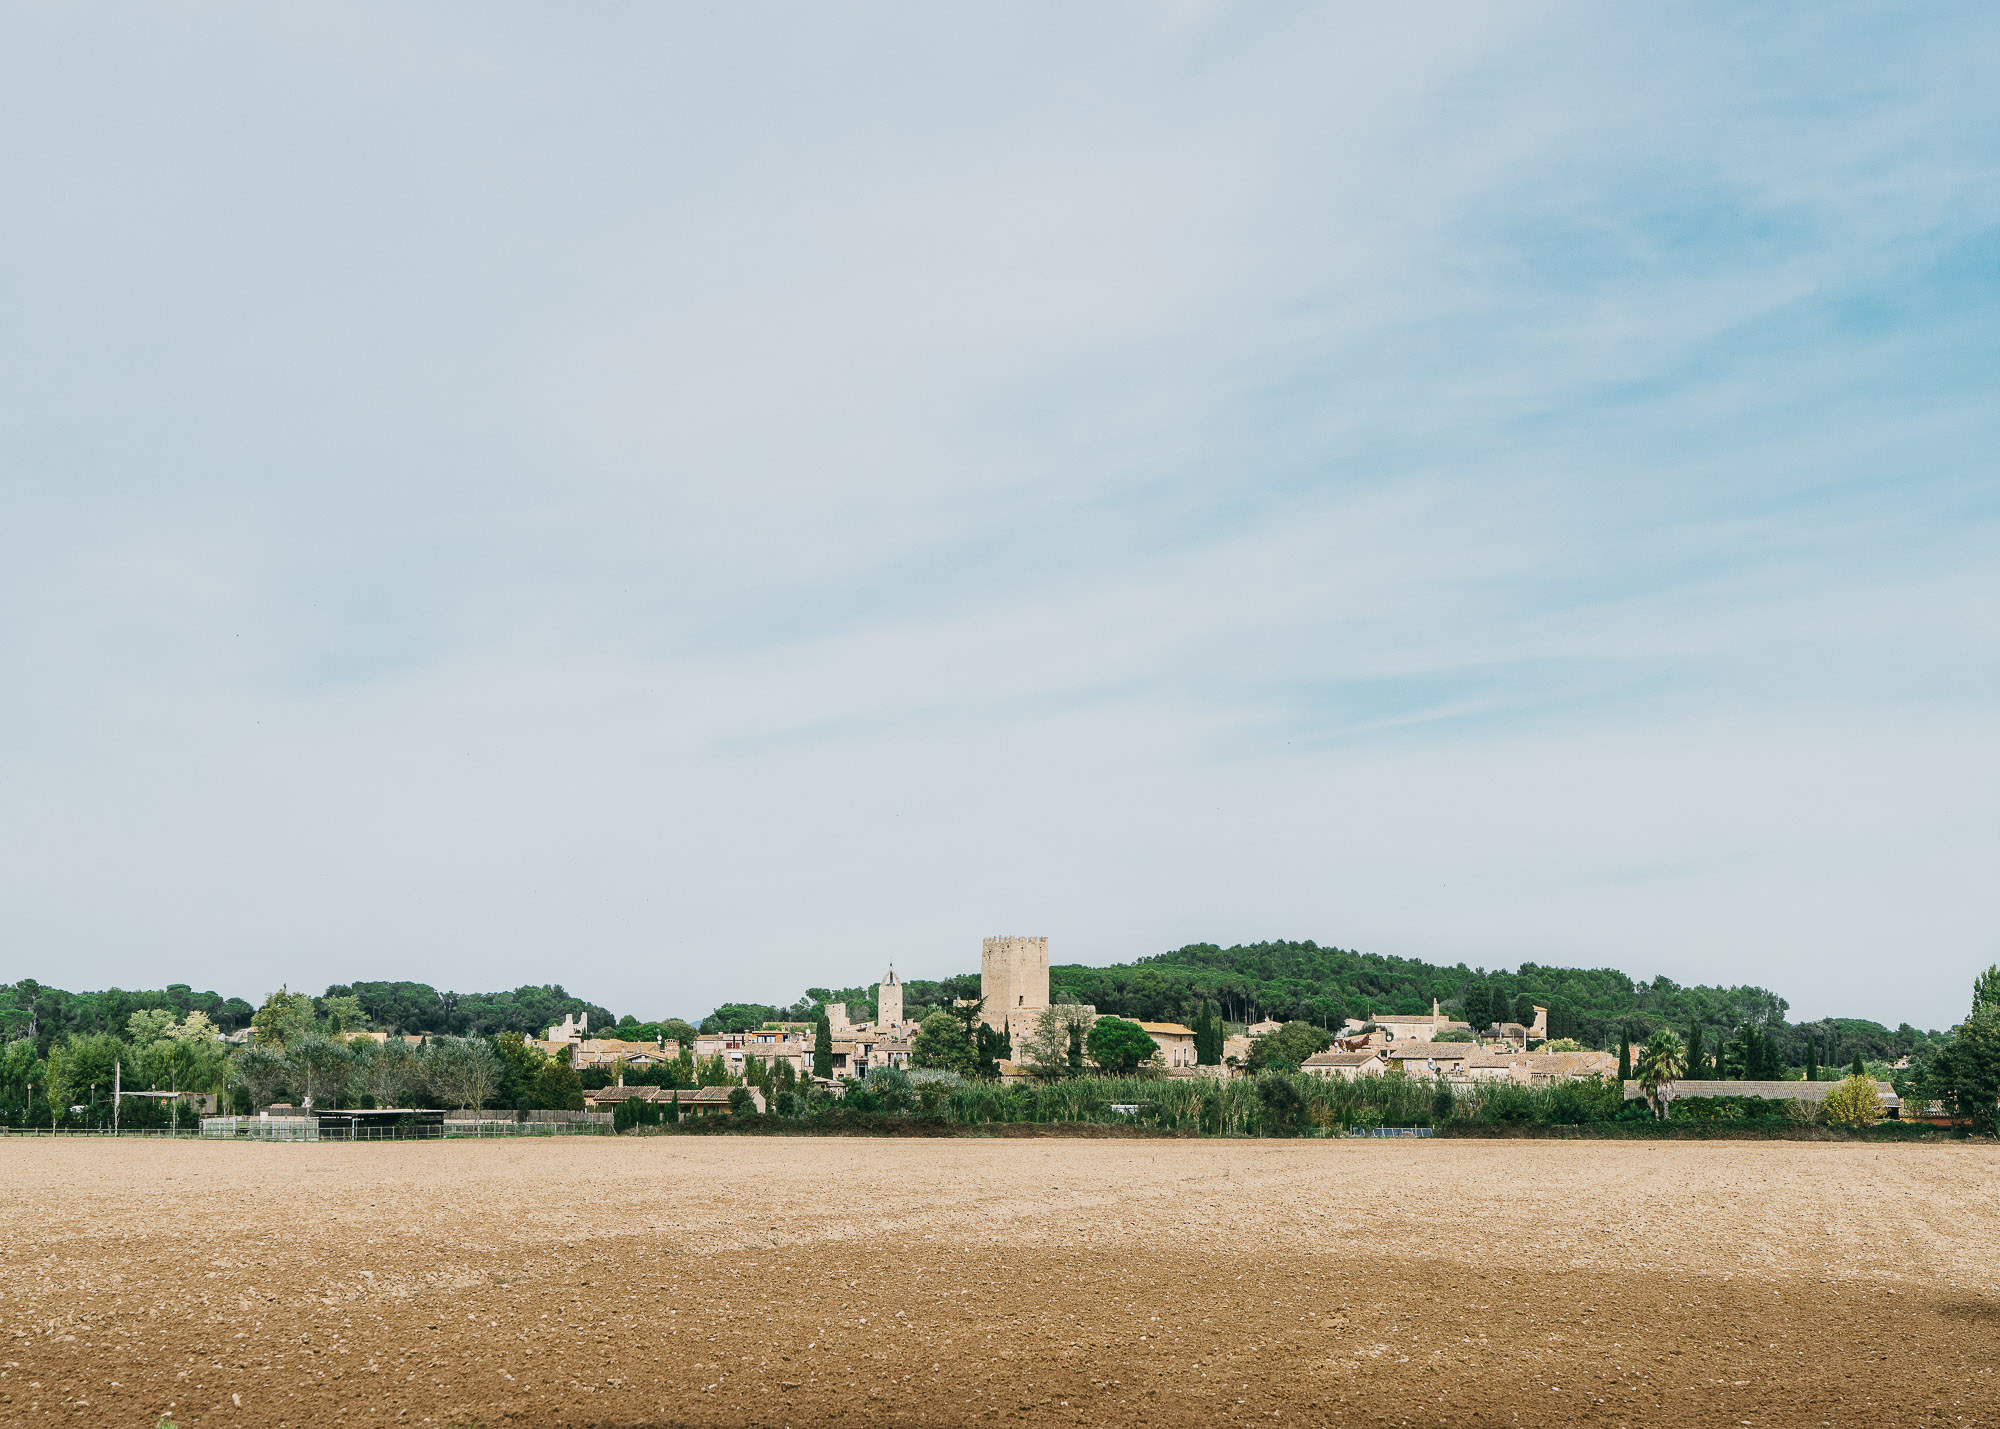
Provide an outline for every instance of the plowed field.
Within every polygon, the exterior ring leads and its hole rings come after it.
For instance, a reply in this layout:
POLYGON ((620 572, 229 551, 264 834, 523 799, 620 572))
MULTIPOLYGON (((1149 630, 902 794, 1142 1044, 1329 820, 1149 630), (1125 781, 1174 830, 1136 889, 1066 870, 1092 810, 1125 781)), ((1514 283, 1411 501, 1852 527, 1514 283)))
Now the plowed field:
POLYGON ((1891 1147, 1801 1143, 1269 1142, 617 1138, 527 1142, 279 1145, 17 1140, 0 1141, 0 1423, 269 1425, 444 1424, 758 1425, 1187 1424, 1838 1426, 2000 1424, 2000 1151, 1968 1144, 1891 1147))

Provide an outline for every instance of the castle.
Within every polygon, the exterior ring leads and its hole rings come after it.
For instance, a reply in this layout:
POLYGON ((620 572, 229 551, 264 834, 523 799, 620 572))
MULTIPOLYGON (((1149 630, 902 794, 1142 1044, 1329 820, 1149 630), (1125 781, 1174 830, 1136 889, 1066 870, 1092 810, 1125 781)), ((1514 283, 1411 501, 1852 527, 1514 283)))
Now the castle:
POLYGON ((1033 1034, 1038 1015, 1049 1006, 1048 937, 998 936, 983 939, 981 965, 982 1019, 989 1028, 1006 1033, 1018 1046, 1033 1034))

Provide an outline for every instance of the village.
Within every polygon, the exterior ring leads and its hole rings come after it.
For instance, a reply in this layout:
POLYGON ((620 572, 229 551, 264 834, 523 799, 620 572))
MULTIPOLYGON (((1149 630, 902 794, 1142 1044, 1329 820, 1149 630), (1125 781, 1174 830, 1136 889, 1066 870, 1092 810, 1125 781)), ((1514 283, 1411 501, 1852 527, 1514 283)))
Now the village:
MULTIPOLYGON (((876 986, 875 1018, 852 1022, 846 1004, 827 1004, 826 1072, 815 1074, 819 1026, 807 1021, 774 1021, 756 1029, 698 1034, 685 1049, 677 1040, 631 1041, 591 1036, 587 1018, 566 1017, 532 1045, 577 1067, 609 1073, 610 1083, 584 1093, 591 1110, 605 1110, 627 1101, 676 1101, 691 1110, 723 1112, 731 1105, 728 1088, 712 1086, 686 1091, 628 1080, 627 1075, 683 1060, 724 1068, 730 1082, 746 1086, 754 1109, 767 1109, 762 1083, 782 1067, 788 1080, 838 1096, 880 1067, 907 1071, 915 1066, 917 1025, 905 1017, 901 981, 891 968, 876 986)), ((1494 1082, 1535 1088, 1585 1078, 1616 1078, 1620 1059, 1608 1052, 1551 1044, 1546 1027, 1547 1007, 1535 1006, 1533 1022, 1498 1021, 1480 1029, 1441 1014, 1435 1001, 1429 1014, 1350 1017, 1325 1048, 1298 1061, 1298 1070, 1311 1077, 1347 1080, 1386 1076, 1417 1077, 1467 1091, 1494 1082)), ((1005 1038, 1012 1054, 996 1064, 1000 1082, 1018 1084, 1049 1075, 1053 1059, 1034 1056, 1054 1026, 1087 1025, 1101 1016, 1092 1006, 1050 1003, 1048 938, 1000 936, 982 942, 980 1017, 985 1027, 1005 1038)), ((1156 1047, 1145 1069, 1166 1079, 1241 1078, 1254 1070, 1258 1040, 1279 1034, 1286 1024, 1265 1019, 1223 1039, 1220 1061, 1205 1066, 1197 1059, 1197 1029, 1175 1022, 1136 1021, 1156 1047)), ((1801 1084, 1784 1083, 1785 1095, 1798 1096, 1801 1084)))

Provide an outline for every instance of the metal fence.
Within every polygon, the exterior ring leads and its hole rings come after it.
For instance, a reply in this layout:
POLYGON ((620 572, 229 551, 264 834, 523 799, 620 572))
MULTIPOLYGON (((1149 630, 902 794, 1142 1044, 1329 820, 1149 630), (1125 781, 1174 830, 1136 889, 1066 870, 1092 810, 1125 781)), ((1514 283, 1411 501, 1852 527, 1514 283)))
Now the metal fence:
POLYGON ((444 1135, 449 1138, 518 1137, 538 1137, 576 1135, 612 1135, 612 1113, 573 1113, 561 1120, 465 1119, 447 1118, 444 1123, 444 1135))
POLYGON ((111 1127, 95 1128, 16 1126, 0 1126, 0 1136, 63 1137, 118 1137, 122 1138, 149 1137, 192 1139, 198 1138, 200 1133, 193 1125, 183 1126, 177 1130, 172 1128, 125 1128, 114 1131, 111 1127))
POLYGON ((317 1118, 308 1116, 292 1117, 228 1116, 202 1119, 200 1135, 205 1139, 246 1139, 264 1141, 317 1141, 321 1139, 317 1118))

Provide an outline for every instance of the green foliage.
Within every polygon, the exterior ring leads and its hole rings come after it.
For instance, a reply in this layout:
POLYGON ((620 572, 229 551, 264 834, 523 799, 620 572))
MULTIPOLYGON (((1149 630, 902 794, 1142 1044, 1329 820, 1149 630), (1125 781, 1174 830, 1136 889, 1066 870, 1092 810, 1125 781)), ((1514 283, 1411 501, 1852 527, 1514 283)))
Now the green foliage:
POLYGON ((367 1029, 367 1020, 358 997, 348 994, 335 995, 330 992, 320 1002, 320 1009, 327 1022, 328 1029, 336 1034, 367 1029))
POLYGON ((568 1058, 550 1058, 539 1071, 534 1088, 534 1106, 541 1109, 579 1111, 584 1109, 583 1087, 579 1075, 568 1058))
POLYGON ((1277 1032, 1251 1039, 1251 1049, 1245 1066, 1252 1072, 1271 1070, 1296 1071, 1307 1058, 1327 1049, 1331 1044, 1331 1036, 1322 1029, 1309 1022, 1293 1021, 1284 1024, 1277 1032))
POLYGON ((1298 1134, 1306 1124, 1307 1105, 1299 1077, 1273 1072, 1259 1076, 1255 1081, 1260 1105, 1261 1126, 1266 1134, 1282 1136, 1298 1134))
MULTIPOLYGON (((413 1046, 399 1040, 379 1044, 358 1039, 349 1045, 348 1095, 352 1102, 379 1108, 417 1105, 424 1099, 425 1093, 418 1057, 413 1046)), ((505 1104, 510 1106, 518 1104, 510 1099, 505 1104)))
POLYGON ((270 994, 252 1018, 252 1027, 257 1043, 280 1048, 292 1040, 314 1035, 318 1027, 312 999, 308 994, 291 992, 283 986, 270 994))
POLYGON ((1686 1069, 1686 1050, 1677 1033, 1670 1028, 1657 1030, 1650 1036, 1642 1051, 1635 1069, 1639 1083, 1656 1115, 1665 1116, 1665 1106, 1661 1093, 1667 1084, 1679 1079, 1686 1069))
POLYGON ((1829 1124, 1852 1128, 1872 1126, 1882 1119, 1885 1110, 1879 1092, 1873 1081, 1863 1073, 1854 1073, 1828 1092, 1822 1103, 1822 1114, 1829 1124))
POLYGON ((1194 1028, 1196 1035, 1196 1057, 1198 1065, 1218 1066, 1222 1064, 1226 1036, 1219 1009, 1211 1002, 1205 1002, 1194 1028))
POLYGON ((69 1036, 65 1039, 59 1059, 50 1059, 60 1103, 65 1107, 81 1104, 94 1109, 101 1106, 107 1109, 102 1120, 109 1122, 110 1094, 117 1076, 116 1065, 132 1056, 131 1048, 121 1039, 108 1033, 69 1036))
POLYGON ((254 1010, 241 998, 225 998, 213 991, 196 992, 186 984, 172 984, 161 990, 133 991, 114 988, 93 992, 73 993, 45 986, 30 978, 11 984, 0 983, 0 1039, 32 1039, 43 1059, 62 1038, 73 1033, 124 1033, 134 1010, 161 1009, 182 1020, 191 1012, 203 1012, 220 1030, 233 1031, 247 1024, 254 1010))
POLYGON ((10 1041, 0 1053, 0 1124, 15 1125, 33 1124, 46 1116, 45 1108, 48 1101, 48 1073, 46 1061, 39 1056, 33 1039, 23 1036, 10 1041))
POLYGON ((775 1006, 761 1004, 729 1003, 721 1005, 702 1020, 699 1031, 703 1033, 740 1033, 754 1030, 771 1021, 783 1020, 783 1011, 775 1006))
POLYGON ((287 1081, 301 1096, 301 1105, 309 1104, 316 1108, 330 1108, 340 1105, 353 1057, 345 1045, 315 1033, 299 1033, 295 1031, 284 1040, 282 1053, 287 1081))
POLYGON ((624 1132, 636 1126, 650 1126, 678 1121, 678 1105, 672 1100, 660 1101, 634 1099, 617 1102, 613 1108, 613 1132, 624 1132))
POLYGON ((351 997, 359 1004, 369 1029, 414 1034, 434 1034, 487 1037, 510 1031, 537 1038, 566 1016, 588 1016, 593 1029, 610 1029, 617 1021, 608 1009, 568 995, 560 985, 524 985, 511 991, 479 993, 439 992, 429 985, 411 982, 360 982, 328 987, 320 1006, 324 1016, 332 1000, 351 997))
POLYGON ((1225 948, 1200 943, 1121 966, 1096 969, 1063 964, 1051 969, 1052 1000, 1085 1002, 1124 1017, 1192 1022, 1206 1002, 1214 1001, 1230 1019, 1248 1023, 1262 1015, 1334 1027, 1343 1016, 1392 1011, 1428 1012, 1433 997, 1460 1009, 1463 1019, 1480 1026, 1512 1014, 1518 1001, 1550 1008, 1550 1036, 1572 1036, 1593 1046, 1608 1046, 1627 1023, 1643 1036, 1663 1025, 1767 1023, 1784 1015, 1785 1001, 1762 988, 1681 987, 1665 976, 1638 982, 1619 970, 1562 968, 1525 963, 1513 972, 1476 970, 1291 942, 1271 942, 1225 948))
POLYGON ((822 1080, 830 1079, 832 1074, 832 1041, 829 1017, 823 1005, 818 1010, 815 1020, 813 1063, 813 1075, 822 1080))
POLYGON ((1112 1074, 1129 1074, 1158 1055, 1158 1045, 1148 1033, 1135 1022, 1113 1016, 1103 1016, 1098 1019, 1089 1032, 1086 1043, 1090 1057, 1099 1067, 1112 1074))
POLYGON ((912 1043, 912 1063, 919 1068, 947 1070, 970 1076, 977 1068, 977 1050, 962 1021, 946 1008, 935 1008, 924 1018, 912 1043))
POLYGON ((1922 1090, 1945 1104, 1956 1115, 1971 1118, 1978 1133, 1992 1136, 1997 1129, 1996 1101, 2000 1101, 2000 1003, 1982 999, 1955 1032, 1951 1040, 1933 1058, 1922 1090))
MULTIPOLYGON (((504 1082, 505 1070, 502 1059, 485 1038, 434 1037, 427 1040, 419 1057, 424 1080, 432 1095, 446 1108, 473 1109, 488 1106, 504 1082)), ((553 1064, 569 1071, 566 1059, 553 1064)))
POLYGON ((288 1074, 283 1054, 276 1048, 265 1044, 243 1048, 231 1059, 231 1082, 245 1093, 246 1111, 256 1111, 284 1097, 287 1091, 288 1074))
POLYGON ((740 1086, 731 1090, 728 1097, 731 1113, 736 1116, 750 1115, 756 1113, 756 1104, 751 1092, 748 1088, 740 1086))

